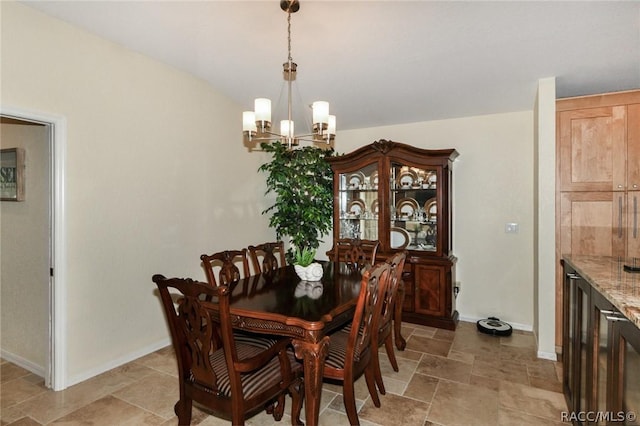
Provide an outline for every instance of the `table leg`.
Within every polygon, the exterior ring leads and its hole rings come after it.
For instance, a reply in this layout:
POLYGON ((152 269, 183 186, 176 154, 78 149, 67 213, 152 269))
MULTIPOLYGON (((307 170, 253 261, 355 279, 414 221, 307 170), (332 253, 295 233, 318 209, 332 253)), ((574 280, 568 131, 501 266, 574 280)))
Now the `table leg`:
POLYGON ((317 426, 319 421, 319 411, 322 387, 324 362, 328 353, 329 341, 329 337, 326 336, 316 343, 312 343, 307 341, 293 340, 293 344, 296 357, 303 360, 304 370, 305 403, 306 426, 317 426))
POLYGON ((402 308, 405 296, 404 282, 401 280, 398 286, 398 293, 395 299, 394 326, 394 338, 396 346, 400 351, 404 350, 406 346, 406 341, 401 334, 402 308))

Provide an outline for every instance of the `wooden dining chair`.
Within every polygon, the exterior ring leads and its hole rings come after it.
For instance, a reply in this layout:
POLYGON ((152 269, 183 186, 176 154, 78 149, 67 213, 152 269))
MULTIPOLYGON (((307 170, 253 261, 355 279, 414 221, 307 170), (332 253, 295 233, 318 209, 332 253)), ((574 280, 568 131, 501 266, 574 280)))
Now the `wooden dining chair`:
POLYGON ((335 243, 335 248, 336 254, 333 260, 346 263, 353 269, 358 270, 362 270, 373 265, 376 260, 377 251, 380 244, 378 240, 366 240, 358 239, 344 238, 342 239, 337 239, 335 243))
POLYGON ((402 279, 402 275, 406 258, 406 251, 401 251, 386 260, 390 267, 390 275, 389 284, 386 288, 382 302, 382 308, 377 333, 374 333, 372 346, 376 348, 372 353, 373 363, 375 367, 375 379, 377 387, 381 394, 386 394, 381 372, 378 348, 384 344, 388 357, 394 371, 399 371, 398 365, 393 347, 393 322, 396 304, 402 302, 397 300, 398 289, 402 279))
POLYGON ((168 321, 178 365, 179 399, 174 408, 180 425, 190 425, 193 401, 203 405, 216 415, 231 420, 233 425, 243 425, 246 419, 265 409, 278 421, 283 417, 286 392, 290 393, 293 401, 291 417, 293 425, 301 424, 300 415, 304 390, 301 364, 297 362, 289 346, 290 338, 280 339, 272 346, 265 346, 263 339, 256 340, 247 335, 238 340, 232 331, 229 303, 231 287, 225 286, 213 287, 205 283, 179 278, 168 279, 161 275, 154 275, 153 279, 159 291, 165 313, 168 321), (212 337, 216 328, 220 330, 223 344, 219 344, 212 337), (206 302, 206 297, 218 302, 206 302), (217 307, 218 315, 213 314, 217 307))
POLYGON ((247 248, 240 250, 228 250, 215 253, 209 255, 203 254, 200 256, 207 280, 210 285, 214 287, 221 285, 228 285, 233 282, 237 281, 250 275, 249 268, 249 263, 247 255, 247 248), (216 280, 216 270, 218 273, 218 280, 216 280))
POLYGON ((276 242, 268 242, 254 246, 250 245, 248 248, 249 253, 252 262, 254 274, 269 273, 287 265, 286 264, 284 245, 283 241, 278 241, 276 242))
POLYGON ((372 338, 378 327, 382 305, 381 301, 390 279, 390 265, 382 262, 363 272, 359 295, 353 320, 348 333, 340 330, 330 334, 329 351, 325 362, 323 378, 341 381, 343 385, 343 400, 349 421, 351 425, 359 425, 355 400, 354 381, 364 373, 368 389, 375 406, 380 408, 380 401, 376 391, 375 376, 375 367, 372 362, 372 352, 377 351, 377 347, 372 347, 372 338))

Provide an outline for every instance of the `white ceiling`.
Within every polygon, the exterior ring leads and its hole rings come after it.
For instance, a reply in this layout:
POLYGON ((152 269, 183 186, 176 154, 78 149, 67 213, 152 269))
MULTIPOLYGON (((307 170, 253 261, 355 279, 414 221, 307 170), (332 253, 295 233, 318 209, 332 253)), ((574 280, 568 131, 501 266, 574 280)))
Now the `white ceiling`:
MULTIPOLYGON (((292 15, 292 57, 298 65, 297 88, 305 105, 315 100, 328 100, 338 119, 338 130, 533 109, 538 79, 556 76, 557 97, 563 97, 640 88, 640 1, 545 1, 456 2, 448 1, 323 1, 301 0, 300 12, 292 15)), ((278 0, 264 1, 23 1, 28 5, 202 78, 247 109, 252 109, 254 97, 270 97, 276 106, 283 86, 281 64, 287 60, 287 15, 280 9, 278 0)))

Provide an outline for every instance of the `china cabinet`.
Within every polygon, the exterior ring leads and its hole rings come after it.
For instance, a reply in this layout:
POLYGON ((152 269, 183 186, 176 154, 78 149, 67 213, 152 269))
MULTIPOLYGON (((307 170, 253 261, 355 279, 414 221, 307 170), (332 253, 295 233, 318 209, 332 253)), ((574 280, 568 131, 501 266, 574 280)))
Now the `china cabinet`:
MULTIPOLYGON (((328 158, 334 173, 334 244, 340 238, 356 238, 381 241, 376 261, 386 259, 399 250, 408 250, 403 277, 404 285, 403 320, 416 323, 454 330, 458 319, 454 291, 456 258, 452 252, 452 163, 458 155, 455 149, 427 150, 392 141, 380 140, 347 154, 328 158)), ((334 248, 326 254, 333 259, 334 248)))

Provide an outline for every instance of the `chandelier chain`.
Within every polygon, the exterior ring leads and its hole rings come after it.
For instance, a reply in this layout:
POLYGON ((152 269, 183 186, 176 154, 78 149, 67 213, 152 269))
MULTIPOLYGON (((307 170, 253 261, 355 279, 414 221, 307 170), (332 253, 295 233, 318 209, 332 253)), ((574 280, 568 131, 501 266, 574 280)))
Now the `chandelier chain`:
POLYGON ((288 61, 290 62, 292 61, 291 50, 291 13, 289 10, 287 14, 288 30, 288 61))

